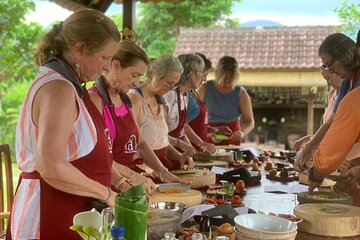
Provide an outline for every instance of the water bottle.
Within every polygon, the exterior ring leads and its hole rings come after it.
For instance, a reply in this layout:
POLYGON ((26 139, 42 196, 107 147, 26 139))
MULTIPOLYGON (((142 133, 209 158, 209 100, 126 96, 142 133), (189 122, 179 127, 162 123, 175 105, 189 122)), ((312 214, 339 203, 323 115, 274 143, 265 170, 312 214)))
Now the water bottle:
POLYGON ((125 230, 123 226, 112 226, 111 229, 111 240, 125 240, 125 230))
POLYGON ((113 209, 109 208, 104 208, 101 213, 102 219, 103 222, 101 227, 100 228, 101 240, 106 240, 110 239, 110 231, 112 224, 113 226, 114 218, 113 209))

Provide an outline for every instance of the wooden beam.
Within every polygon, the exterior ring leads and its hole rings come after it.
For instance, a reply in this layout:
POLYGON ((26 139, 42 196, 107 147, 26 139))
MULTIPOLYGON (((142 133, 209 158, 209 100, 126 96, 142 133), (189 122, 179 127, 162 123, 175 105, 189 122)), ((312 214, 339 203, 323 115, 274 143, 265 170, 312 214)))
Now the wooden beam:
POLYGON ((307 117, 307 135, 313 135, 314 131, 314 94, 310 91, 308 96, 308 100, 307 117))
POLYGON ((135 29, 135 25, 136 7, 136 3, 135 5, 136 0, 123 0, 123 29, 126 27, 131 30, 133 30, 135 29))

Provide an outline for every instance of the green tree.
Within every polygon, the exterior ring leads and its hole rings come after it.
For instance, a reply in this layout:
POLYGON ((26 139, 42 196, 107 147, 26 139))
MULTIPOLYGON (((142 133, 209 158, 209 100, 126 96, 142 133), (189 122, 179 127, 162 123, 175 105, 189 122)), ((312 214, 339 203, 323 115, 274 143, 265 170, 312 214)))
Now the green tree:
POLYGON ((358 31, 360 26, 360 3, 356 3, 350 2, 347 0, 343 0, 342 5, 341 7, 335 9, 336 13, 337 12, 341 22, 343 25, 343 29, 345 32, 349 32, 355 35, 358 31))
POLYGON ((25 15, 35 8, 35 6, 32 0, 2 0, 0 3, 0 89, 0 143, 6 142, 10 144, 13 151, 14 145, 15 128, 20 107, 26 92, 38 69, 33 62, 33 56, 39 36, 44 32, 40 25, 33 23, 26 23, 25 19, 25 15))
POLYGON ((113 19, 116 24, 120 30, 123 28, 123 19, 122 21, 123 15, 119 13, 120 14, 115 14, 108 16, 112 19, 113 19))
POLYGON ((238 26, 235 20, 230 20, 227 16, 231 14, 231 10, 233 2, 239 2, 242 0, 204 1, 198 1, 186 0, 179 2, 169 2, 143 3, 139 4, 139 15, 136 31, 142 40, 144 48, 146 49, 149 56, 154 57, 166 54, 171 54, 174 50, 176 41, 182 27, 212 27, 221 25, 224 26, 238 26))

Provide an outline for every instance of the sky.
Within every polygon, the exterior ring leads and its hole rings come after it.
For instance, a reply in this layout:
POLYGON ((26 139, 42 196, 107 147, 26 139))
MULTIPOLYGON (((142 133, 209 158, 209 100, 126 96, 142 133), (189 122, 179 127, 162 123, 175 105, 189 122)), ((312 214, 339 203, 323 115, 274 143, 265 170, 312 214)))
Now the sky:
MULTIPOLYGON (((341 6, 342 0, 242 0, 242 2, 234 4, 231 17, 240 20, 240 24, 250 21, 259 20, 268 20, 276 22, 286 26, 322 25, 336 25, 340 24, 337 14, 333 11, 337 8, 341 6)), ((28 15, 26 19, 29 21, 34 21, 46 26, 58 20, 65 20, 71 13, 71 12, 50 1, 44 0, 35 0, 36 6, 36 11, 28 15)), ((120 4, 112 3, 106 14, 111 15, 122 11, 122 5, 120 4)), ((358 0, 349 0, 353 2, 358 0)))

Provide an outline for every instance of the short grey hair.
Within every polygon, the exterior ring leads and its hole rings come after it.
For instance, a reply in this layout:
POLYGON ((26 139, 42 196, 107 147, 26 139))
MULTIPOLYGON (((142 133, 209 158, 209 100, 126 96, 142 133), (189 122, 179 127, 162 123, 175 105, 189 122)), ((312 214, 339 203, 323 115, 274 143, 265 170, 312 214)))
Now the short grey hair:
POLYGON ((183 67, 179 60, 175 57, 170 55, 165 55, 167 56, 162 56, 151 60, 148 68, 146 74, 147 78, 146 83, 149 83, 153 81, 158 81, 162 79, 171 73, 175 72, 179 72, 181 75, 183 72, 183 67))
POLYGON ((193 54, 182 54, 177 57, 181 63, 184 69, 184 70, 180 78, 179 84, 184 85, 188 79, 189 77, 189 73, 193 72, 194 71, 203 71, 205 67, 205 64, 203 60, 200 56, 193 54))

